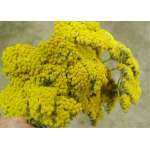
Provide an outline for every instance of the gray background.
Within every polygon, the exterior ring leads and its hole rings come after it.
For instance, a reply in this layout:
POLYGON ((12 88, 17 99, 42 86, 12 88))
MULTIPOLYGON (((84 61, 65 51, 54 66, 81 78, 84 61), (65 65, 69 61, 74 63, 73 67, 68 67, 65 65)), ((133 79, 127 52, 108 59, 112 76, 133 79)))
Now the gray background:
MULTIPOLYGON (((150 103, 149 99, 150 95, 150 84, 149 80, 150 76, 150 38, 150 22, 101 22, 102 27, 108 30, 113 34, 115 38, 122 42, 132 49, 134 54, 137 58, 140 64, 141 76, 142 96, 138 105, 132 107, 128 113, 124 113, 120 111, 119 104, 116 108, 113 113, 109 115, 105 114, 105 115, 99 126, 100 127, 124 127, 122 128, 129 127, 150 127, 150 103)), ((35 45, 41 40, 47 39, 53 29, 53 22, 0 22, 0 56, 5 47, 19 42, 24 43, 30 43, 35 45)), ((88 119, 85 115, 81 114, 79 118, 73 120, 70 127, 91 127, 88 119)), ((7 81, 0 72, 0 90, 7 85, 7 81)), ((1 67, 1 61, 0 64, 1 67)))

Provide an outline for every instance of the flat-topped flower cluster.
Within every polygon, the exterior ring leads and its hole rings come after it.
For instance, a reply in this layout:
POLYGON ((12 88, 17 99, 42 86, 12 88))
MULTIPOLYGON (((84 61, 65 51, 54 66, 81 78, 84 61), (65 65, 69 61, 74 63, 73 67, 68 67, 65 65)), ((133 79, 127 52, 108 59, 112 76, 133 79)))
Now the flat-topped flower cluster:
POLYGON ((111 112, 117 101, 119 101, 124 112, 128 111, 131 104, 136 104, 141 94, 141 90, 139 80, 139 67, 137 62, 130 49, 114 39, 110 33, 100 27, 99 23, 95 22, 55 22, 54 28, 54 32, 48 40, 40 42, 36 47, 28 44, 17 44, 14 46, 8 47, 3 53, 2 59, 3 63, 3 70, 10 82, 6 88, 0 92, 0 112, 7 117, 25 117, 29 123, 39 127, 67 127, 74 118, 82 112, 88 115, 93 125, 97 125, 101 119, 104 111, 111 112), (113 69, 103 60, 103 56, 106 51, 109 53, 109 60, 112 60, 116 62, 115 68, 113 69), (117 69, 120 73, 120 76, 118 80, 113 79, 112 72, 117 69))

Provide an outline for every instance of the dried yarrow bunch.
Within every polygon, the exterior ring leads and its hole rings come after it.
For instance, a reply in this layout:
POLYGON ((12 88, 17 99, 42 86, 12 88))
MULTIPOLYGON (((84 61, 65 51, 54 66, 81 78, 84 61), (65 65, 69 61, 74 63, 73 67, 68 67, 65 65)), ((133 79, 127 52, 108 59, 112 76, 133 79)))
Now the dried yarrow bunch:
POLYGON ((119 102, 123 111, 127 112, 132 104, 136 104, 141 94, 141 90, 139 80, 139 66, 137 61, 133 55, 130 49, 121 43, 114 39, 110 33, 100 27, 99 23, 95 22, 55 22, 54 27, 54 32, 47 41, 42 41, 35 47, 28 44, 17 44, 14 46, 9 47, 4 50, 2 58, 4 72, 10 82, 6 88, 0 92, 0 112, 6 117, 23 117, 31 124, 38 127, 67 127, 74 117, 78 116, 81 112, 88 115, 93 125, 97 125, 101 119, 104 111, 111 112, 117 102, 119 102), (117 71, 119 72, 117 80, 112 74, 117 71), (108 63, 109 61, 113 61, 113 66, 108 63), (107 53, 107 58, 103 56, 107 53))

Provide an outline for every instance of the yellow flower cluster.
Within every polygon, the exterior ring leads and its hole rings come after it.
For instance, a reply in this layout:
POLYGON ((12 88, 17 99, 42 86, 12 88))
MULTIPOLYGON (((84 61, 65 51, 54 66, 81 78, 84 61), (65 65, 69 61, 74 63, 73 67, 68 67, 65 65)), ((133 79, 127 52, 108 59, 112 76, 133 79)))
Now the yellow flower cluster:
POLYGON ((26 107, 27 103, 26 99, 25 94, 21 88, 17 87, 15 87, 8 85, 5 89, 0 92, 0 112, 4 115, 10 117, 15 117, 24 116, 25 118, 26 114, 26 107))
POLYGON ((100 53, 104 50, 108 48, 109 48, 110 41, 114 39, 113 38, 111 34, 105 30, 104 30, 99 27, 99 23, 93 22, 56 22, 54 28, 54 34, 58 36, 58 35, 65 38, 65 39, 70 41, 81 45, 85 47, 85 46, 89 46, 93 48, 94 49, 98 50, 99 54, 100 53))
POLYGON ((99 23, 95 22, 56 22, 54 26, 54 34, 46 41, 40 42, 36 47, 26 44, 19 44, 6 48, 2 56, 3 66, 3 70, 10 81, 9 85, 5 89, 0 92, 0 112, 8 117, 21 116, 25 117, 29 123, 39 127, 67 127, 74 117, 78 115, 82 112, 88 115, 93 125, 97 125, 100 119, 102 118, 104 109, 108 112, 112 111, 118 99, 124 112, 127 112, 132 102, 134 105, 139 99, 141 91, 139 81, 139 69, 137 61, 133 56, 130 49, 114 39, 110 33, 100 27, 99 23), (116 69, 120 71, 120 79, 116 82, 113 78, 112 73, 112 69, 103 62, 103 55, 105 51, 109 52, 110 59, 117 62, 116 69))
POLYGON ((81 104, 77 102, 72 98, 70 98, 66 96, 58 96, 57 92, 57 88, 51 87, 42 87, 36 86, 38 87, 32 86, 28 87, 29 90, 27 96, 28 94, 28 116, 29 116, 28 120, 33 124, 36 126, 43 127, 64 127, 68 126, 73 117, 74 116, 78 114, 82 111, 81 104))
POLYGON ((124 94, 125 95, 121 95, 120 102, 120 104, 124 112, 128 112, 129 109, 131 104, 130 97, 128 95, 124 94))
POLYGON ((141 94, 141 88, 139 86, 139 82, 137 78, 137 77, 134 76, 134 72, 131 70, 130 66, 128 66, 124 64, 118 64, 118 66, 117 67, 119 71, 120 69, 121 74, 118 84, 118 92, 120 96, 121 96, 120 101, 122 107, 125 112, 128 111, 129 108, 131 103, 135 104, 137 103, 139 98, 141 94))

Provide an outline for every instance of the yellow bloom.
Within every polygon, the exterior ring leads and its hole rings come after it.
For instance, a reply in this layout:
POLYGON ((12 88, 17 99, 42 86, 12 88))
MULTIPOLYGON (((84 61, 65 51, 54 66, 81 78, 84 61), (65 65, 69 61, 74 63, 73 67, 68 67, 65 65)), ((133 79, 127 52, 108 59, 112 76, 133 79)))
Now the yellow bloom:
POLYGON ((124 112, 128 112, 129 109, 131 105, 130 99, 128 95, 125 94, 121 96, 120 100, 120 104, 124 112))
POLYGON ((139 68, 137 60, 134 57, 130 49, 115 39, 113 37, 109 32, 101 28, 98 22, 56 22, 54 26, 54 33, 47 41, 43 41, 34 47, 32 45, 24 44, 19 44, 6 48, 2 56, 3 70, 10 81, 9 85, 5 89, 0 92, 0 112, 6 116, 10 117, 17 116, 23 116, 32 124, 39 127, 67 127, 74 117, 78 115, 82 112, 88 115, 93 125, 97 125, 102 118, 104 109, 108 112, 111 112, 115 106, 116 102, 120 99, 120 103, 123 111, 127 112, 131 103, 137 103, 141 93, 141 90, 139 80, 139 68), (112 69, 103 62, 103 54, 108 51, 110 59, 117 63, 116 70, 120 70, 120 79, 116 82, 113 78, 112 69))

